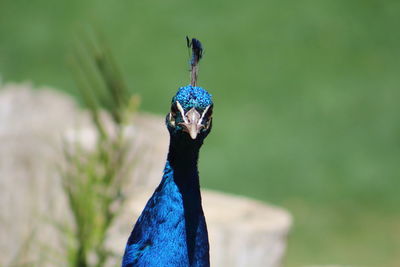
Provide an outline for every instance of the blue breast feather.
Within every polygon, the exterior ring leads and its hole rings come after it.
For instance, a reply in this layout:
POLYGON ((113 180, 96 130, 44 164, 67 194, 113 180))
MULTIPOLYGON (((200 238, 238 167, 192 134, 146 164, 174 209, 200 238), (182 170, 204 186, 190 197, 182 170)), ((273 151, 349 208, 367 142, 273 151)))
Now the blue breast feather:
POLYGON ((128 240, 122 265, 124 267, 134 267, 185 266, 196 267, 209 266, 208 253, 208 242, 207 231, 204 216, 202 210, 195 214, 198 218, 195 230, 196 234, 188 238, 187 233, 188 226, 185 220, 185 213, 182 193, 185 194, 174 181, 174 172, 167 160, 162 181, 148 202, 137 222, 128 240), (192 249, 188 248, 193 241, 192 249))

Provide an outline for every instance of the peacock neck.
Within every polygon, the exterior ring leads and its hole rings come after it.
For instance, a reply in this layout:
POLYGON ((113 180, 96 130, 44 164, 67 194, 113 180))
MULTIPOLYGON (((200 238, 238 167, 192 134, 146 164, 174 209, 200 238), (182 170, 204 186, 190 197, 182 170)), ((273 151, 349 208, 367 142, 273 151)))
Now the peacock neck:
POLYGON ((167 162, 165 167, 162 181, 146 205, 133 230, 128 240, 123 261, 123 267, 140 266, 176 266, 209 267, 209 246, 207 228, 201 204, 201 200, 197 162, 200 148, 202 144, 202 139, 197 140, 185 139, 186 135, 171 139, 167 162))
POLYGON ((198 170, 197 165, 200 148, 202 144, 202 140, 186 140, 181 138, 176 140, 172 137, 171 139, 168 156, 167 166, 171 168, 173 175, 173 180, 177 186, 181 194, 182 198, 184 212, 186 233, 186 241, 188 252, 189 263, 192 264, 196 257, 195 258, 196 243, 198 243, 199 238, 201 239, 207 236, 207 231, 204 223, 204 217, 201 203, 201 199, 198 170))
POLYGON ((202 140, 192 140, 188 138, 177 138, 171 137, 168 156, 167 158, 168 162, 174 173, 174 180, 183 195, 188 189, 191 193, 195 193, 192 191, 196 189, 199 191, 199 180, 197 164, 198 161, 199 151, 202 144, 202 140))

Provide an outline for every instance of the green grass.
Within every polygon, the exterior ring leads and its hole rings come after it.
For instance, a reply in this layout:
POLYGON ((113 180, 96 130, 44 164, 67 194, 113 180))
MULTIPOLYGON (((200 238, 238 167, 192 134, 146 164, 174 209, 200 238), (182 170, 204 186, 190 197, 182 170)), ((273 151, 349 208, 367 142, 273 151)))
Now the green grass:
POLYGON ((253 1, 154 1, 150 2, 128 1, 70 1, 58 2, 43 0, 32 2, 3 0, 0 4, 0 72, 5 81, 33 80, 36 85, 48 85, 76 95, 72 77, 65 63, 75 31, 88 22, 104 31, 130 87, 142 95, 142 109, 162 114, 168 112, 170 99, 178 87, 189 83, 185 35, 197 37, 203 41, 206 50, 204 60, 200 66, 200 84, 212 92, 215 103, 214 128, 202 152, 200 168, 203 186, 249 196, 283 206, 293 212, 295 222, 285 263, 287 267, 323 263, 353 264, 359 266, 395 267, 400 265, 400 193, 400 115, 399 99, 400 39, 399 30, 400 2, 395 0, 253 1))

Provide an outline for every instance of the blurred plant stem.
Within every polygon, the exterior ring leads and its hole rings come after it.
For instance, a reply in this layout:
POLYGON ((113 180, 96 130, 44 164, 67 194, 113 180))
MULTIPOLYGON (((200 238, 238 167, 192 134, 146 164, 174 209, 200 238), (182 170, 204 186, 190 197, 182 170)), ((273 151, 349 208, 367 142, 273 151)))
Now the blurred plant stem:
POLYGON ((94 148, 87 150, 79 140, 63 144, 66 164, 62 171, 63 186, 74 221, 74 228, 70 230, 63 230, 66 240, 68 266, 91 267, 103 267, 111 255, 105 246, 106 233, 120 209, 124 200, 123 188, 124 178, 128 176, 127 151, 128 143, 124 135, 124 126, 128 123, 138 107, 139 102, 136 96, 131 97, 111 54, 103 39, 94 34, 89 34, 87 38, 82 39, 77 42, 70 62, 81 96, 94 124, 97 137, 94 148), (110 120, 105 120, 108 114, 110 120))

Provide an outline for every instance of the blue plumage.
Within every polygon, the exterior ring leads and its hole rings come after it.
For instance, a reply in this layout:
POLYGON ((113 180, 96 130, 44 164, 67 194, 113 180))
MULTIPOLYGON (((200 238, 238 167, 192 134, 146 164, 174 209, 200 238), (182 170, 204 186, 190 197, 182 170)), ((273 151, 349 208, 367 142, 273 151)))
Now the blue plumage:
POLYGON ((150 199, 136 223, 127 243, 122 265, 123 267, 144 266, 148 267, 157 266, 177 266, 204 267, 209 266, 209 247, 207 229, 201 203, 199 179, 197 164, 200 147, 211 129, 213 103, 210 94, 202 88, 190 85, 180 88, 172 100, 171 110, 166 117, 166 124, 170 134, 170 145, 166 164, 161 182, 150 199))
POLYGON ((179 88, 177 94, 173 97, 172 102, 173 103, 177 101, 181 104, 183 108, 188 110, 192 107, 194 107, 199 108, 204 110, 207 106, 213 105, 212 101, 211 96, 207 91, 200 87, 197 87, 189 85, 188 86, 182 87, 179 88))

